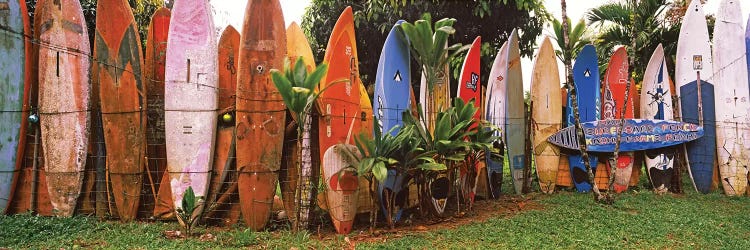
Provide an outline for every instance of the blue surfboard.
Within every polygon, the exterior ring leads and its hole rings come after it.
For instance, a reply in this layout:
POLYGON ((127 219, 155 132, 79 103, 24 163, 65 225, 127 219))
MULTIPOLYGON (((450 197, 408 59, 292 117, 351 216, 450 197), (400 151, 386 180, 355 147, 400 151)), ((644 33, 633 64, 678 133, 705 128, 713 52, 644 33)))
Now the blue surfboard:
POLYGON ((27 16, 25 5, 21 5, 18 1, 6 1, 4 5, 0 5, 0 27, 0 37, 3 41, 3 46, 0 46, 0 92, 0 140, 0 214, 4 214, 11 198, 17 171, 21 165, 25 141, 25 132, 28 125, 27 121, 29 89, 27 76, 30 72, 27 64, 26 46, 31 45, 25 42, 24 35, 30 32, 24 28, 27 16))
MULTIPOLYGON (((582 123, 599 120, 600 114, 600 79, 597 54, 593 45, 586 45, 579 53, 573 68, 574 85, 577 92, 580 120, 582 123)), ((588 175, 581 154, 573 154, 569 156, 569 163, 573 182, 578 192, 587 192, 591 191, 592 185, 588 179, 588 175)), ((567 102, 567 119, 566 126, 575 126, 575 121, 571 95, 568 95, 567 102)), ((590 154, 590 165, 594 173, 596 172, 597 158, 590 154)))
MULTIPOLYGON (((398 132, 398 128, 390 130, 395 127, 403 125, 402 114, 409 109, 411 104, 410 95, 411 82, 410 69, 410 58, 409 43, 397 26, 405 21, 399 20, 390 31, 385 41, 380 57, 375 80, 375 91, 373 101, 373 107, 378 120, 378 125, 384 133, 390 132, 395 136, 398 132)), ((390 215, 394 223, 398 221, 406 204, 406 195, 401 193, 403 191, 408 192, 404 184, 405 178, 394 170, 390 170, 384 183, 378 187, 378 193, 382 202, 384 202, 384 192, 387 190, 398 198, 393 205, 395 214, 390 215)), ((386 213, 385 204, 381 204, 382 210, 386 213)))
POLYGON ((689 169, 696 190, 702 193, 710 193, 717 147, 716 141, 714 84, 710 81, 713 79, 713 61, 706 19, 700 1, 693 1, 687 9, 682 25, 677 47, 675 84, 680 103, 682 121, 703 126, 704 132, 703 137, 685 144, 689 169))

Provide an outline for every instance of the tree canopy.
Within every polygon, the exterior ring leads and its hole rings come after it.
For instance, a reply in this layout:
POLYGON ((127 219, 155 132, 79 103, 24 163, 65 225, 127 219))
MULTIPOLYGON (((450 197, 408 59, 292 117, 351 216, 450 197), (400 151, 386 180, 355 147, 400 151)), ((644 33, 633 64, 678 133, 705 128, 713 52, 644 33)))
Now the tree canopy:
MULTIPOLYGON (((541 0, 497 0, 451 1, 427 0, 423 1, 405 0, 401 1, 383 0, 313 0, 303 17, 302 26, 311 44, 317 62, 322 61, 331 31, 341 12, 347 6, 353 7, 355 19, 360 75, 366 84, 373 84, 378 61, 387 33, 396 21, 400 19, 411 21, 419 19, 423 13, 431 13, 433 21, 448 17, 457 19, 455 35, 451 39, 451 43, 470 44, 476 36, 482 36, 482 83, 486 84, 492 62, 497 51, 508 38, 514 28, 519 28, 521 53, 525 56, 533 55, 536 38, 542 33, 543 27, 549 16, 541 0)), ((451 64, 453 69, 452 76, 454 83, 464 57, 458 57, 451 64)), ((420 71, 413 62, 413 75, 418 76, 420 71)), ((411 83, 418 85, 418 80, 411 83)))

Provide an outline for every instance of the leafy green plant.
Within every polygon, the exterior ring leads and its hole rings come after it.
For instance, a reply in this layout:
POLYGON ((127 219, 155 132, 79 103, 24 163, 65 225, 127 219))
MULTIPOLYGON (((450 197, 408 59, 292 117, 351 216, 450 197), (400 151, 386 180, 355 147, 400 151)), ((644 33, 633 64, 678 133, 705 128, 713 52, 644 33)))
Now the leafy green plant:
POLYGON ((196 208, 202 207, 204 202, 203 196, 196 196, 192 187, 188 187, 184 193, 181 203, 181 207, 176 208, 176 214, 181 223, 185 229, 188 237, 190 236, 193 228, 199 221, 201 210, 196 208))
POLYGON ((313 200, 314 202, 313 191, 316 182, 312 176, 312 152, 310 147, 306 147, 303 145, 310 145, 311 141, 312 112, 317 99, 326 89, 316 92, 314 91, 327 72, 328 68, 327 64, 321 64, 314 70, 308 74, 307 69, 302 57, 299 57, 291 69, 289 60, 285 61, 283 72, 272 68, 271 73, 272 79, 284 102, 298 124, 297 129, 297 140, 300 159, 299 163, 300 175, 295 197, 297 204, 295 214, 291 215, 292 221, 292 228, 295 230, 307 228, 313 200))

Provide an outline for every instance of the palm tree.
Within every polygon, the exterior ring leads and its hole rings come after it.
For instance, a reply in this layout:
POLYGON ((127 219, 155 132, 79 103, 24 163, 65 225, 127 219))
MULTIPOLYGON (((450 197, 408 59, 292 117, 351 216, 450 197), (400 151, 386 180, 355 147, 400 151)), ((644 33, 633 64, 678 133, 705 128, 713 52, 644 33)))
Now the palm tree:
MULTIPOLYGON (((631 74, 637 82, 641 81, 651 54, 659 43, 667 45, 676 44, 679 33, 679 23, 668 21, 665 17, 670 5, 667 0, 629 0, 625 2, 614 2, 605 4, 591 10, 585 15, 589 23, 600 29, 595 42, 600 51, 599 56, 608 57, 617 45, 630 45, 628 49, 629 61, 631 74)), ((665 46, 665 54, 675 54, 676 46, 665 46)), ((600 62, 607 62, 606 58, 600 58, 600 62)))
MULTIPOLYGON (((575 55, 577 55, 584 46, 592 42, 586 35, 587 31, 587 26, 583 19, 579 20, 575 27, 571 27, 570 20, 567 20, 568 40, 569 45, 566 45, 563 35, 563 25, 561 21, 557 19, 553 19, 552 24, 555 35, 554 39, 557 41, 558 46, 560 49, 555 51, 556 54, 559 60, 570 63, 575 55)), ((566 64, 566 75, 571 73, 567 71, 570 70, 567 63, 566 64)))

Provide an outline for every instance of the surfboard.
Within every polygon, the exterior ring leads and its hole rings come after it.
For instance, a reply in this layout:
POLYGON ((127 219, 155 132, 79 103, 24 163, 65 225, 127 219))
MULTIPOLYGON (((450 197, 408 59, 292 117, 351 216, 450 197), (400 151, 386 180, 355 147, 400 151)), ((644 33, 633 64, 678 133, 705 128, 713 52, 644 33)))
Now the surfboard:
POLYGON ((531 82, 531 93, 533 130, 532 134, 533 142, 533 149, 536 168, 539 179, 540 190, 544 193, 554 193, 560 157, 559 149, 547 141, 548 137, 558 131, 561 127, 562 97, 560 93, 560 81, 556 56, 549 37, 545 37, 535 59, 531 82))
MULTIPOLYGON (((628 59, 625 47, 619 47, 613 54, 610 59, 606 73, 602 96, 602 120, 611 120, 620 119, 624 107, 624 118, 634 118, 633 94, 637 91, 634 84, 631 86, 626 106, 626 90, 629 78, 628 71, 628 59)), ((615 171, 615 179, 612 187, 617 194, 627 190, 632 172, 634 157, 634 153, 622 151, 616 160, 610 158, 605 162, 610 170, 612 162, 616 162, 615 171)))
MULTIPOLYGON (((478 36, 473 42, 464 60, 461 71, 457 88, 457 95, 467 103, 473 101, 476 108, 481 106, 481 99, 482 101, 480 76, 481 62, 480 58, 481 52, 481 37, 478 36)), ((467 169, 462 169, 460 176, 461 190, 464 198, 472 205, 476 192, 476 185, 479 175, 479 166, 475 160, 470 159, 465 162, 467 169)), ((474 115, 475 122, 470 127, 476 128, 481 117, 482 112, 481 107, 474 115)))
POLYGON ((40 121, 48 190, 55 215, 66 217, 73 215, 81 188, 88 144, 90 117, 89 106, 90 82, 89 84, 90 50, 87 30, 80 3, 72 0, 63 0, 59 1, 46 1, 36 7, 36 15, 40 15, 40 42, 52 46, 39 46, 39 105, 40 121))
POLYGON ((320 89, 327 89, 319 96, 318 103, 321 108, 323 117, 320 121, 319 135, 320 139, 320 149, 324 179, 326 183, 326 200, 330 215, 337 232, 341 234, 346 234, 350 232, 353 225, 354 214, 356 216, 358 201, 357 192, 359 188, 358 181, 354 173, 350 170, 345 169, 346 164, 336 160, 326 161, 326 154, 333 154, 334 146, 341 143, 351 145, 357 132, 362 130, 362 122, 356 121, 362 119, 361 83, 358 74, 358 62, 353 15, 351 7, 347 7, 341 14, 332 31, 327 47, 323 63, 329 64, 329 70, 319 86, 320 89), (343 79, 348 81, 334 83, 343 79))
POLYGON ((139 204, 144 170, 146 163, 145 153, 146 145, 146 116, 145 111, 147 90, 143 80, 143 59, 137 25, 127 0, 97 2, 96 34, 94 40, 94 54, 95 62, 92 68, 94 80, 98 82, 105 143, 107 154, 107 170, 114 199, 118 214, 121 220, 126 222, 135 219, 139 204), (123 18, 115 20, 110 18, 114 16, 123 18))
MULTIPOLYGON (((750 17, 748 19, 748 23, 749 25, 746 25, 745 39, 746 51, 746 56, 748 67, 748 71, 750 75, 750 55, 747 54, 750 54, 750 17)), ((750 196, 750 188, 746 188, 746 194, 750 196)), ((750 178, 750 173, 748 173, 748 178, 750 178)), ((750 86, 750 81, 748 81, 748 82, 750 86)))
POLYGON ((246 223, 251 229, 258 231, 264 228, 269 219, 278 180, 278 172, 280 168, 286 122, 286 112, 284 103, 270 77, 270 69, 282 69, 287 47, 284 20, 280 4, 277 0, 268 1, 254 0, 248 2, 241 34, 237 90, 237 115, 236 119, 237 141, 237 152, 242 152, 237 155, 237 166, 239 173, 239 194, 243 217, 246 223), (258 142, 264 142, 264 147, 258 147, 258 142))
MULTIPOLYGON (((360 84, 360 109, 361 107, 360 118, 354 122, 360 124, 360 130, 353 133, 363 135, 371 139, 373 138, 374 124, 373 117, 374 117, 372 102, 369 96, 367 88, 364 85, 361 80, 357 80, 360 84)), ((365 213, 377 209, 378 204, 375 204, 369 191, 369 181, 360 175, 358 179, 359 184, 358 185, 359 190, 358 196, 357 209, 358 213, 365 213)), ((359 78, 358 73, 357 74, 357 78, 359 78)))
MULTIPOLYGON (((412 102, 411 95, 410 45, 404 34, 400 34, 398 26, 405 21, 399 19, 389 32, 382 49, 375 78, 375 91, 372 106, 378 119, 378 125, 383 134, 387 133, 396 136, 403 125, 403 113, 409 110, 412 102)), ((385 217, 393 222, 397 222, 406 206, 406 193, 408 189, 404 187, 405 176, 395 170, 389 170, 387 177, 383 183, 378 185, 378 193, 381 203, 380 205, 385 217), (392 204, 388 208, 386 204, 392 204)))
POLYGON ((24 151, 26 143, 26 134, 29 126, 27 118, 30 110, 29 101, 31 82, 30 76, 32 72, 31 63, 31 42, 23 36, 31 34, 25 2, 21 1, 8 1, 0 5, 0 16, 5 17, 0 20, 0 37, 3 37, 5 42, 0 51, 3 56, 0 60, 0 66, 3 70, 0 74, 0 88, 4 93, 0 97, 0 114, 0 137, 4 138, 0 144, 0 187, 0 214, 5 214, 13 196, 18 176, 16 172, 21 169, 24 159, 24 151))
POLYGON ((236 91, 239 56, 240 33, 232 26, 228 25, 221 34, 218 45, 218 84, 219 88, 218 97, 218 107, 220 120, 217 125, 217 130, 214 157, 208 197, 209 206, 217 206, 206 214, 204 218, 217 220, 224 225, 233 225, 238 221, 240 214, 240 205, 237 201, 237 173, 235 163, 236 154, 235 127, 235 95, 236 91))
MULTIPOLYGON (((450 70, 447 62, 444 69, 442 72, 442 77, 441 81, 436 82, 432 92, 430 92, 427 82, 426 76, 422 74, 420 82, 420 91, 419 102, 422 108, 424 116, 426 129, 427 128, 432 134, 433 132, 438 113, 446 111, 452 104, 451 100, 450 79, 450 70)), ((447 48, 447 41, 446 46, 447 48)))
POLYGON ((689 172, 695 189, 702 193, 710 192, 716 152, 715 105, 714 98, 713 67, 709 36, 705 16, 700 1, 692 1, 688 7, 682 23, 678 43, 676 59, 676 79, 677 93, 680 103, 682 121, 699 125, 704 128, 704 136, 685 145, 689 172))
MULTIPOLYGON (((568 155, 564 152, 560 152, 560 156, 557 174, 556 186, 569 187, 573 186, 570 168, 569 164, 568 155)), ((560 89, 561 98, 562 102, 561 123, 561 127, 567 123, 567 109, 568 111, 567 103, 568 95, 566 86, 562 86, 560 89)))
MULTIPOLYGON (((504 158, 505 146, 504 134, 506 130, 506 124, 505 120, 506 112, 506 99, 508 68, 508 42, 506 41, 498 51, 493 63, 488 80, 489 82, 487 88, 485 100, 485 119, 499 129, 494 136, 500 137, 497 141, 493 143, 493 147, 499 150, 504 158)), ((488 187, 490 194, 493 198, 499 198, 501 193, 504 164, 504 159, 493 159, 490 157, 486 157, 486 164, 488 183, 488 187)))
MULTIPOLYGON (((280 173, 280 187, 285 210, 290 221, 297 221, 297 204, 295 196, 297 191, 300 173, 304 173, 304 176, 312 176, 314 169, 320 167, 313 161, 301 161, 297 141, 297 130, 295 129, 287 133, 284 145, 284 159, 282 162, 282 170, 280 173), (304 166, 299 164, 305 164, 304 166)), ((316 67, 311 47, 305 35, 302 30, 296 22, 292 22, 286 30, 287 40, 287 55, 290 62, 294 63, 301 56, 307 68, 308 73, 312 72, 316 67)), ((313 154, 311 148, 311 143, 313 134, 312 127, 314 117, 311 113, 306 119, 305 123, 305 133, 302 140, 303 150, 306 158, 311 160, 313 154)), ((310 215, 302 215, 306 218, 310 215)), ((309 197, 305 199, 309 201, 309 197)))
POLYGON ((523 82, 520 51, 518 39, 517 30, 514 29, 508 41, 508 72, 506 78, 505 106, 506 112, 505 120, 506 126, 505 141, 510 164, 511 174, 516 194, 521 194, 523 186, 523 172, 525 164, 526 135, 526 110, 524 100, 523 82))
POLYGON ((714 45, 713 49, 714 69, 714 76, 713 80, 716 87, 715 95, 716 115, 716 140, 721 183, 725 194, 732 196, 745 194, 748 183, 748 168, 750 164, 750 105, 750 90, 748 84, 748 70, 747 61, 740 2, 736 0, 722 0, 716 16, 717 21, 714 31, 714 45))
MULTIPOLYGON (((693 141, 704 136, 704 129, 695 124, 674 121, 635 119, 624 119, 624 124, 622 127, 622 136, 620 146, 620 152, 627 152, 654 149, 667 147, 693 141)), ((587 151, 596 152, 614 153, 617 135, 617 129, 623 123, 617 118, 616 120, 602 120, 587 122, 581 124, 587 145, 587 151)), ((548 138, 550 142, 561 147, 574 150, 579 147, 578 140, 575 130, 575 126, 569 126, 559 131, 548 138)))
MULTIPOLYGON (((595 49, 593 45, 586 45, 579 53, 573 67, 574 84, 577 91, 578 107, 581 123, 599 120, 600 114, 600 88, 598 64, 598 60, 595 49)), ((592 185, 589 181, 587 172, 581 154, 570 154, 569 159, 570 169, 573 182, 578 192, 587 192, 591 190, 592 185)), ((572 102, 572 98, 569 94, 567 108, 567 126, 575 125, 572 102)), ((593 172, 596 172, 597 157, 593 155, 589 155, 590 164, 593 172)))
MULTIPOLYGON (((641 105, 640 114, 641 118, 648 119, 673 120, 674 118, 672 103, 671 89, 666 61, 664 53, 663 46, 659 44, 650 59, 645 72, 641 92, 640 107, 641 105)), ((660 148, 662 149, 649 150, 645 151, 645 162, 651 183, 656 193, 667 193, 672 184, 671 182, 674 171, 675 148, 660 148)))
MULTIPOLYGON (((170 185, 175 209, 182 209, 183 194, 190 186, 197 197, 206 198, 210 173, 213 160, 214 142, 216 133, 218 96, 217 81, 217 48, 211 8, 206 0, 175 1, 172 11, 167 48, 165 70, 165 135, 170 185)), ((194 214, 202 213, 204 206, 199 204, 194 210, 194 214)))
POLYGON ((151 18, 147 35, 145 55, 145 67, 144 72, 146 81, 148 109, 147 136, 148 171, 152 171, 155 182, 153 188, 158 190, 155 198, 153 215, 157 218, 165 219, 174 216, 173 212, 171 188, 169 184, 169 176, 167 172, 166 147, 164 121, 164 86, 165 68, 169 23, 172 14, 169 9, 162 7, 155 11, 151 18))

